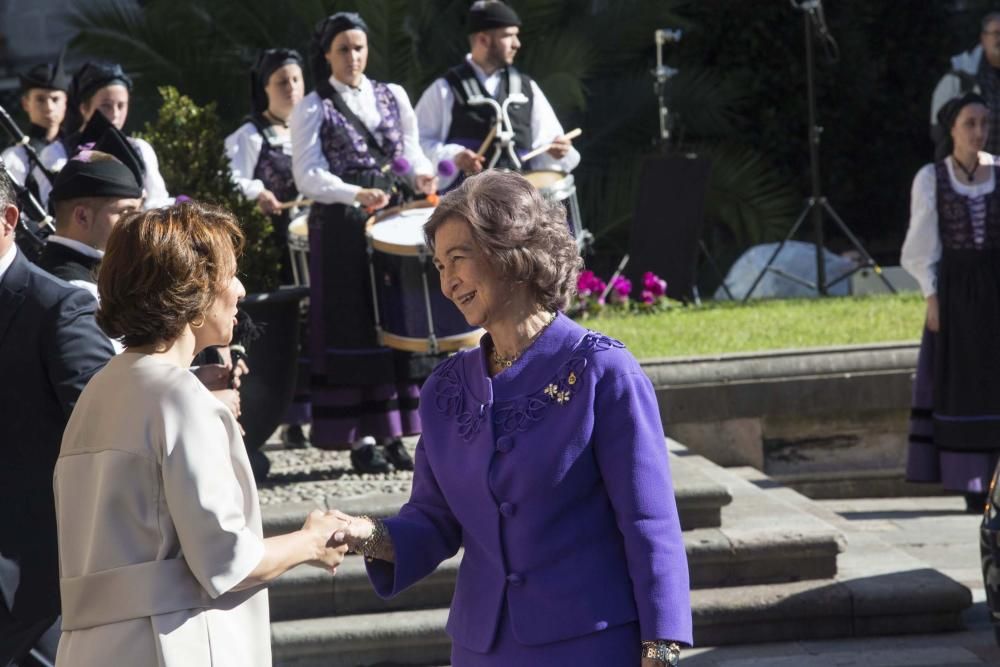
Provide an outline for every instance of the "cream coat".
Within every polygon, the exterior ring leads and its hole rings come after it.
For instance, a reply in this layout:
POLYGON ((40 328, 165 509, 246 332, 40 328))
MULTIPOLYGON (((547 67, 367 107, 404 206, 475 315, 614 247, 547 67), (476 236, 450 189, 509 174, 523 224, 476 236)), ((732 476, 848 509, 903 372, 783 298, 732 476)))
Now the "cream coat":
POLYGON ((57 658, 57 667, 137 666, 186 667, 217 666, 250 667, 271 665, 267 590, 228 592, 257 566, 264 552, 258 496, 238 426, 232 415, 190 372, 146 355, 127 352, 116 357, 86 386, 67 425, 54 475, 64 627, 57 658))

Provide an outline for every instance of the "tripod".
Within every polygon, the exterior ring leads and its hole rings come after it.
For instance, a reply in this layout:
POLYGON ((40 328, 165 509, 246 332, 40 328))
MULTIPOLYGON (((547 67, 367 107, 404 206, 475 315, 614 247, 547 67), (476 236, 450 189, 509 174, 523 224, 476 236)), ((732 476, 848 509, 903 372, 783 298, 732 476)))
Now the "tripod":
POLYGON ((822 0, 790 0, 792 6, 803 13, 806 57, 811 185, 811 193, 794 225, 772 254, 741 301, 746 303, 768 270, 817 291, 820 296, 827 296, 831 287, 847 279, 861 269, 871 268, 893 294, 897 292, 875 261, 822 193, 819 159, 819 148, 823 128, 818 124, 816 104, 813 38, 814 26, 824 40, 831 60, 836 60, 838 56, 836 43, 828 31, 822 9, 822 0), (771 267, 784 247, 797 233, 809 216, 813 222, 815 237, 816 261, 816 282, 814 283, 771 267), (829 216, 863 259, 861 263, 832 280, 827 280, 824 252, 824 212, 829 216))

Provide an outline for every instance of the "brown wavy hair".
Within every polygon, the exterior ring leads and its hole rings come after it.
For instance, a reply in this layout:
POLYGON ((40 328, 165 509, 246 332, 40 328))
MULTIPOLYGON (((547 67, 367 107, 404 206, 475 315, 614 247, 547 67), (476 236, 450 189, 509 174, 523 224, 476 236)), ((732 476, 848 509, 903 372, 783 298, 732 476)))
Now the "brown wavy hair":
POLYGON ((447 219, 458 218, 470 224, 473 239, 504 280, 526 285, 539 305, 547 310, 565 310, 576 290, 576 280, 583 263, 576 243, 568 227, 566 209, 561 203, 544 199, 535 187, 521 175, 511 172, 491 170, 466 179, 458 188, 445 195, 424 227, 425 241, 433 253, 435 232, 447 219))
POLYGON ((189 201, 180 204, 132 214, 119 221, 111 233, 98 275, 100 302, 97 318, 98 324, 111 338, 120 338, 127 348, 176 340, 186 325, 202 317, 218 293, 224 289, 236 269, 236 262, 243 249, 244 236, 235 217, 229 211, 216 206, 189 201))

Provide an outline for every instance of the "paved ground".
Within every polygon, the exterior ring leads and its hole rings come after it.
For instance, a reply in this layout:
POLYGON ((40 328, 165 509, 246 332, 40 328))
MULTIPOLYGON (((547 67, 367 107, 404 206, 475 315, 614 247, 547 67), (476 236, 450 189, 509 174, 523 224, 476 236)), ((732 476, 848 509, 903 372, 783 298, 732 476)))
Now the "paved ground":
POLYGON ((877 532, 882 539, 924 561, 972 589, 975 605, 965 613, 966 631, 948 634, 848 640, 816 641, 693 649, 686 652, 682 664, 686 667, 939 667, 974 665, 1000 665, 1000 654, 988 618, 979 562, 978 531, 979 518, 964 513, 964 500, 953 497, 928 497, 818 501, 821 505, 850 521, 853 529, 877 532))

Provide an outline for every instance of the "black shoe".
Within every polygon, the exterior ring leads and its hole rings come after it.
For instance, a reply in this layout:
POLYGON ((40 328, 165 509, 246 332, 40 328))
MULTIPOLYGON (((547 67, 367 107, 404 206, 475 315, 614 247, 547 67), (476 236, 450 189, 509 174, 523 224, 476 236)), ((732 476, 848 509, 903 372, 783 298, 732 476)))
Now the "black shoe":
POLYGON ((988 493, 965 493, 966 513, 971 514, 983 514, 985 510, 988 499, 988 493))
POLYGON ((385 457, 397 470, 413 471, 414 467, 414 462, 401 439, 397 438, 392 440, 384 445, 385 457))
POLYGON ((284 426, 281 432, 281 439, 283 444, 286 449, 301 449, 309 447, 309 441, 305 435, 301 425, 288 425, 284 426))
POLYGON ((359 448, 355 448, 351 450, 350 458, 355 472, 359 474, 378 474, 390 472, 394 469, 392 466, 384 457, 381 450, 372 443, 367 442, 359 448))

